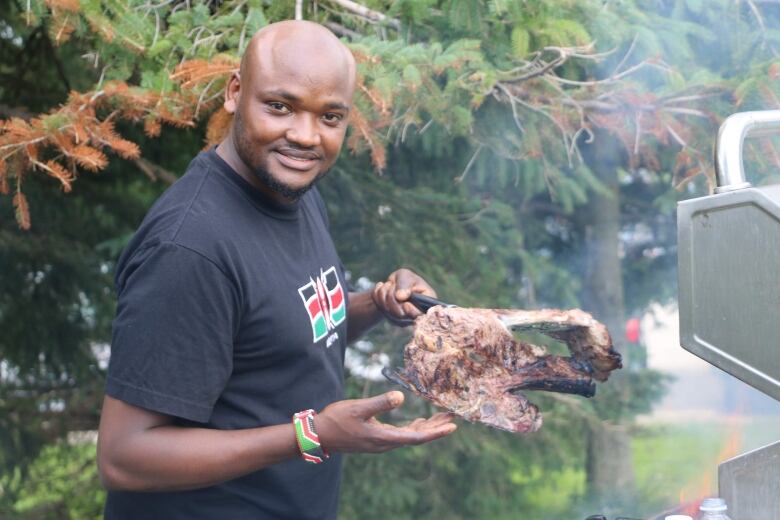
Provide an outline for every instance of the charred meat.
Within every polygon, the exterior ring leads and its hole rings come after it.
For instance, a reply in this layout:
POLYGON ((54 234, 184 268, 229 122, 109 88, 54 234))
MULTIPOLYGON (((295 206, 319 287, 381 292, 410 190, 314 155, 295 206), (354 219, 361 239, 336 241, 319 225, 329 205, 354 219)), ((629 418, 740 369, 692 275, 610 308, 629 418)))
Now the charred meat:
POLYGON ((435 306, 415 320, 413 338, 404 349, 404 369, 383 371, 386 377, 434 403, 471 421, 479 421, 494 427, 514 432, 532 432, 541 428, 542 420, 538 408, 518 391, 525 389, 570 393, 589 397, 595 394, 595 381, 605 381, 611 371, 621 367, 621 357, 613 348, 607 329, 589 314, 579 310, 517 310, 464 308, 435 306), (571 358, 548 354, 546 348, 515 339, 511 330, 536 331, 568 344, 571 358))

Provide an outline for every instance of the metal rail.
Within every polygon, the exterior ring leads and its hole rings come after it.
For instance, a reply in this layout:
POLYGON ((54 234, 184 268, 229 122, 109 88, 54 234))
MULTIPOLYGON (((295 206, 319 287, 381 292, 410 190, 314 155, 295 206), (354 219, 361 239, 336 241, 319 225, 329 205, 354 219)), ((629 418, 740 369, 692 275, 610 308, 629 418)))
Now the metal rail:
POLYGON ((742 151, 744 139, 749 136, 756 137, 775 135, 780 133, 780 110, 769 110, 737 113, 730 116, 724 121, 719 130, 715 151, 715 161, 717 185, 715 192, 720 193, 752 187, 750 183, 746 181, 744 172, 742 151))

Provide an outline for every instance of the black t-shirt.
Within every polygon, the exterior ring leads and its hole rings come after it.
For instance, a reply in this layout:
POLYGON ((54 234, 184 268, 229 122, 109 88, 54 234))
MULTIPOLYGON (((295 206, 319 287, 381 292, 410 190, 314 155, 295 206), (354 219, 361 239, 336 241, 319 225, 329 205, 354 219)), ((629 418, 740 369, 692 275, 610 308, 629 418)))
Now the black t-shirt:
MULTIPOLYGON (((106 394, 130 404, 176 417, 177 424, 218 429, 240 429, 287 423, 295 412, 310 408, 318 411, 343 397, 343 363, 347 337, 346 324, 347 288, 341 263, 331 240, 324 205, 314 188, 293 205, 279 205, 247 183, 212 150, 197 155, 184 176, 163 194, 150 211, 118 261, 116 281, 118 300, 106 394)), ((109 492, 104 516, 109 520, 336 518, 341 462, 337 454, 322 464, 316 465, 293 459, 215 486, 192 491, 144 493, 109 492)))

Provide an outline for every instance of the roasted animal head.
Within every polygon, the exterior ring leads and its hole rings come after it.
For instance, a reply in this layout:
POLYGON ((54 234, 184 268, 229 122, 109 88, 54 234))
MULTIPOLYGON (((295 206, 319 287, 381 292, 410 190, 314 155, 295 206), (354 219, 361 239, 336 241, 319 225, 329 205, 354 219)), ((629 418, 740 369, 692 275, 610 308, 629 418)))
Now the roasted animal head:
POLYGON ((434 403, 471 421, 479 421, 494 427, 514 432, 532 432, 541 428, 542 420, 538 408, 519 392, 524 389, 571 393, 590 397, 596 392, 593 380, 606 381, 610 371, 621 367, 621 356, 612 349, 611 339, 605 327, 589 314, 579 310, 538 310, 534 311, 463 308, 436 306, 415 320, 413 338, 406 346, 404 352, 405 367, 396 371, 384 369, 386 377, 434 403), (568 357, 549 355, 546 348, 514 339, 512 329, 539 332, 567 344, 572 355, 568 357))

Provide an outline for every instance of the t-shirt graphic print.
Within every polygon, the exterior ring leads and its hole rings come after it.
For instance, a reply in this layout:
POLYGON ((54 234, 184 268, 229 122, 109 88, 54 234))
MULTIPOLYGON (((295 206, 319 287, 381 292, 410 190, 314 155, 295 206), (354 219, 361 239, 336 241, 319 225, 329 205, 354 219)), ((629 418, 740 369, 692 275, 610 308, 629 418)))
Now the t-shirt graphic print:
MULTIPOLYGON (((321 269, 319 274, 309 278, 308 282, 302 286, 298 290, 309 317, 311 325, 314 343, 321 340, 346 319, 346 308, 344 294, 334 265, 326 270, 321 269)), ((328 340, 326 347, 330 347, 333 341, 328 340)))

